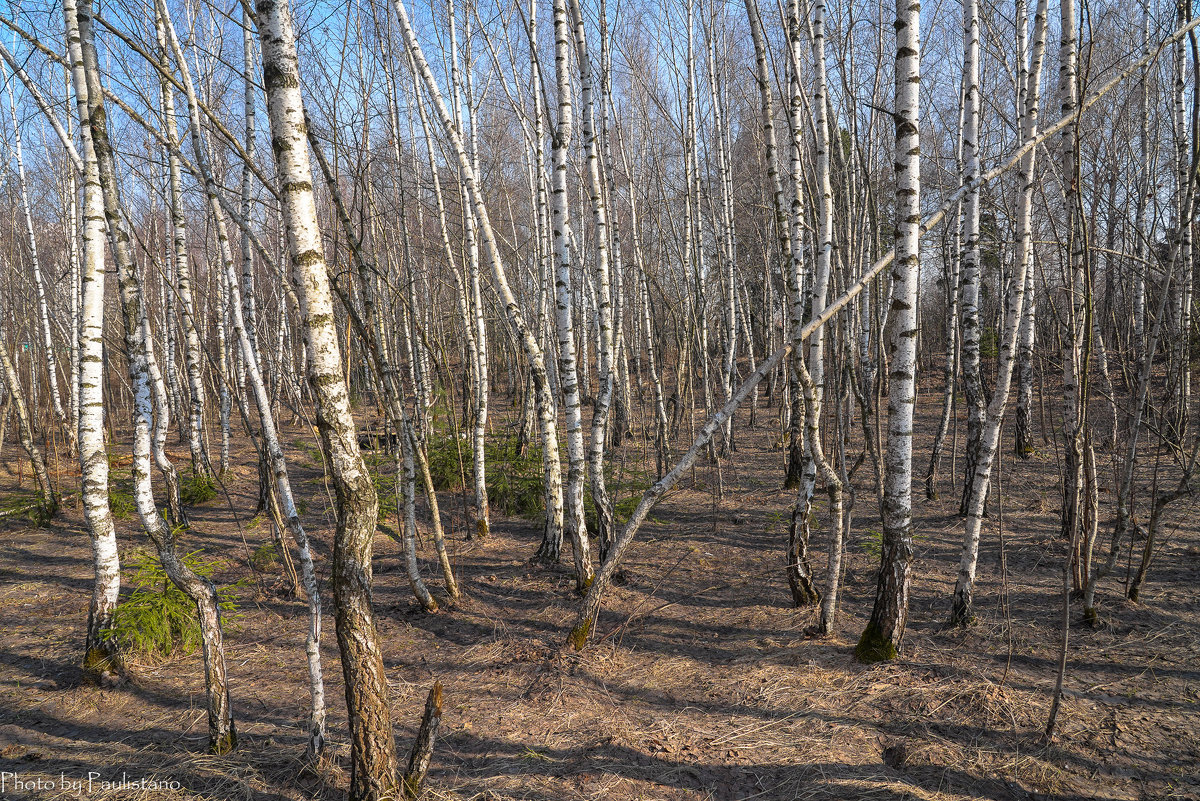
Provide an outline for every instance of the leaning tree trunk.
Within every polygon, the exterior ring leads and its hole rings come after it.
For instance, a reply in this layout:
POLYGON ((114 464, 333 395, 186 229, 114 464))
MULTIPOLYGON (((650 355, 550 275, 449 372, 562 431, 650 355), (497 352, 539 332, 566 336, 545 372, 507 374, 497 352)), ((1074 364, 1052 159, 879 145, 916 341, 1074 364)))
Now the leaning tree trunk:
POLYGON ((341 652, 347 707, 350 711, 351 755, 350 796, 357 801, 380 801, 398 795, 397 762, 389 702, 389 692, 371 599, 372 576, 371 561, 378 506, 375 488, 359 449, 344 373, 310 169, 297 49, 290 4, 285 0, 259 0, 256 6, 262 54, 263 77, 273 147, 279 178, 289 255, 298 288, 308 356, 308 379, 316 402, 317 426, 332 469, 336 493, 336 524, 332 567, 336 630, 341 652))
MULTIPOLYGON (((437 113, 442 128, 449 140, 463 175, 463 179, 479 225, 479 231, 490 266, 494 284, 509 321, 523 348, 537 395, 540 434, 545 454, 545 482, 547 495, 556 496, 561 493, 561 470, 558 454, 557 422, 554 416, 555 405, 551 392, 542 348, 532 327, 528 325, 509 284, 507 273, 501 260, 499 247, 475 171, 438 87, 436 80, 413 31, 403 0, 393 0, 403 39, 437 113)), ((545 540, 561 540, 561 533, 552 530, 558 523, 554 515, 548 514, 545 540)))
MULTIPOLYGON (((1017 206, 1016 256, 1013 275, 1005 301, 1005 325, 999 351, 998 373, 990 404, 987 408, 975 472, 969 477, 974 485, 965 525, 964 537, 950 621, 964 626, 973 619, 973 594, 978 558, 981 527, 992 465, 998 448, 1004 413, 1011 385, 1019 331, 1025 320, 1026 277, 1031 268, 1033 248, 1032 233, 1032 214, 1034 187, 1035 149, 1030 146, 1037 138, 1040 77, 1046 38, 1047 0, 1039 0, 1035 14, 1034 33, 1030 67, 1025 76, 1025 106, 1022 112, 1021 127, 1022 145, 1028 146, 1019 166, 1018 182, 1021 188, 1017 206)), ((1022 14, 1018 24, 1027 24, 1022 14)))
POLYGON ((74 18, 80 49, 83 96, 88 108, 88 125, 81 128, 81 137, 94 167, 118 278, 130 382, 133 392, 133 474, 135 502, 143 527, 155 545, 166 575, 196 606, 200 626, 208 705, 209 749, 213 754, 224 754, 236 747, 237 738, 231 709, 223 647, 219 602, 214 585, 197 575, 178 554, 174 533, 166 524, 156 505, 151 482, 153 409, 150 369, 143 317, 143 297, 132 254, 117 183, 114 151, 110 142, 98 61, 93 37, 91 0, 83 0, 76 6, 69 0, 64 6, 74 18))
MULTIPOLYGON (((307 751, 310 756, 318 755, 324 750, 326 712, 320 646, 323 611, 319 588, 307 535, 299 517, 271 403, 261 369, 258 351, 245 315, 244 293, 238 292, 238 282, 229 239, 217 200, 218 195, 206 150, 199 135, 200 127, 199 104, 189 70, 166 3, 156 3, 156 31, 163 54, 163 68, 167 68, 166 51, 169 45, 178 62, 187 104, 193 146, 200 174, 196 177, 204 183, 212 218, 216 224, 218 247, 225 279, 231 289, 229 307, 233 333, 238 342, 247 378, 259 415, 267 462, 272 475, 282 523, 296 542, 301 559, 301 584, 306 596, 309 609, 309 625, 306 634, 306 661, 309 677, 310 703, 309 732, 307 751)), ((173 106, 170 87, 163 86, 164 103, 173 106)), ((249 239, 249 219, 242 219, 244 238, 249 239)))

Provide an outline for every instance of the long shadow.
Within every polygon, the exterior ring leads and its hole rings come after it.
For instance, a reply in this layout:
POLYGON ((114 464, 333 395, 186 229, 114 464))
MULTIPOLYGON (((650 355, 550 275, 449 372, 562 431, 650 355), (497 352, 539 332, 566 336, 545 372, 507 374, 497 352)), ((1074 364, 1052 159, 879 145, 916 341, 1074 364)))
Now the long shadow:
MULTIPOLYGON (((857 764, 834 762, 804 763, 781 758, 771 761, 769 753, 750 763, 723 763, 702 758, 693 760, 645 753, 629 746, 605 743, 566 748, 532 747, 522 743, 458 732, 445 740, 446 748, 457 762, 452 770, 440 766, 433 774, 433 782, 443 781, 476 792, 486 792, 491 784, 516 775, 575 779, 581 782, 605 776, 617 776, 649 783, 651 793, 655 785, 717 799, 789 799, 799 797, 839 799, 860 798, 910 800, 913 790, 968 793, 971 798, 999 801, 1031 797, 1014 784, 947 765, 929 765, 914 761, 894 768, 881 759, 857 764)), ((1092 797, 1068 791, 1049 796, 1060 801, 1084 801, 1092 797)))

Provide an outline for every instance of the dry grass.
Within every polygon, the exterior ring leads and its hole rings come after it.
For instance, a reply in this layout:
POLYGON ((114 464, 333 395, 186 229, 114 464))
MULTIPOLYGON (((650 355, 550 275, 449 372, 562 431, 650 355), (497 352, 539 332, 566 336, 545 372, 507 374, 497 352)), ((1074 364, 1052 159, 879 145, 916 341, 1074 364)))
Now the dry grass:
MULTIPOLYGON (((779 565, 790 496, 774 487, 780 458, 764 429, 743 434, 740 451, 724 465, 725 499, 714 508, 712 469, 697 468, 698 486, 681 488, 659 508, 624 565, 626 582, 607 597, 596 644, 578 655, 561 649, 576 603, 568 564, 546 569, 529 563, 539 532, 529 522, 496 520, 489 540, 465 542, 460 500, 448 494, 441 502, 466 599, 429 617, 412 600, 396 546, 382 537, 377 543, 375 600, 402 760, 430 685, 436 677, 446 685, 443 727, 425 797, 442 801, 609 799, 863 799, 1200 798, 1193 771, 1200 758, 1200 532, 1185 518, 1155 565, 1140 606, 1118 603, 1119 581, 1104 585, 1106 629, 1074 632, 1060 737, 1051 747, 1040 742, 1053 676, 1059 551, 1050 504, 1053 461, 1034 459, 1004 481, 1011 620, 1002 613, 995 529, 988 527, 980 566, 979 624, 966 631, 942 629, 960 530, 951 493, 917 508, 918 553, 906 647, 895 663, 865 668, 850 657, 872 599, 871 511, 859 508, 848 541, 841 616, 835 636, 819 641, 803 636, 813 612, 791 609, 779 565)), ((305 764, 304 604, 267 575, 243 589, 242 619, 225 646, 241 745, 225 758, 205 755, 204 671, 198 655, 131 664, 130 682, 114 689, 81 686, 73 662, 87 601, 88 549, 75 511, 47 531, 0 530, 0 630, 11 633, 0 656, 0 770, 56 779, 102 773, 180 782, 179 791, 115 789, 85 795, 59 789, 30 798, 179 801, 343 799, 348 785, 347 725, 331 614, 322 651, 330 713, 330 750, 321 764, 305 764)), ((252 575, 241 556, 267 538, 268 532, 237 525, 223 497, 198 509, 189 542, 230 558, 225 584, 252 575)), ((331 530, 319 465, 296 468, 319 571, 327 576, 331 530)), ((254 470, 243 465, 226 479, 235 509, 253 508, 254 470)), ((427 542, 421 563, 436 593, 436 571, 427 542)), ((141 544, 135 524, 123 522, 122 545, 141 544)), ((814 566, 823 566, 821 534, 815 536, 814 566)), ((635 468, 641 451, 635 443, 626 455, 635 468)), ((299 428, 283 440, 304 440, 299 428)))

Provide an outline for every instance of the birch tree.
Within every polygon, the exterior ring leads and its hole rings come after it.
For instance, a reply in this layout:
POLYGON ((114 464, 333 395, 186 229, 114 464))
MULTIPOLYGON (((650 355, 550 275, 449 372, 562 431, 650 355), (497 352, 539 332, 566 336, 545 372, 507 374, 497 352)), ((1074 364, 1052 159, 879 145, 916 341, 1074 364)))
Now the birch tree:
POLYGON ((916 375, 916 308, 920 252, 920 137, 919 133, 920 89, 920 5, 914 0, 896 0, 895 110, 896 120, 895 258, 891 272, 892 285, 888 337, 889 372, 888 431, 885 470, 881 562, 872 614, 856 649, 856 656, 865 663, 895 658, 902 643, 907 617, 913 553, 912 508, 912 429, 916 375))
POLYGON ((262 70, 273 149, 278 172, 289 258, 297 283, 308 362, 308 378, 316 403, 317 421, 323 448, 331 464, 336 493, 336 525, 332 566, 335 624, 341 654, 347 706, 351 711, 351 798, 360 801, 379 801, 397 795, 397 764, 389 703, 389 693, 371 598, 372 578, 371 556, 379 501, 359 448, 333 315, 333 304, 317 216, 308 151, 300 75, 290 2, 274 0, 261 0, 255 6, 262 57, 262 70))

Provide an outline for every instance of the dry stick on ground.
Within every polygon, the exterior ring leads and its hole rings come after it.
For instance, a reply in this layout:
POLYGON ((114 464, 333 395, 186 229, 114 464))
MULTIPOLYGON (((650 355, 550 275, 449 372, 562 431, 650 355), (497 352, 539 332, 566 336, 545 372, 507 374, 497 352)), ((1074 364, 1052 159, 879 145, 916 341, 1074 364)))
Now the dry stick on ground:
MULTIPOLYGON (((587 593, 568 637, 568 645, 579 651, 587 644, 604 592, 610 583, 620 561, 651 509, 690 467, 725 419, 733 413, 756 385, 777 366, 793 347, 790 341, 775 351, 741 385, 730 400, 709 418, 689 449, 666 475, 645 490, 639 503, 614 544, 610 553, 587 593)), ((1020 147, 1004 162, 958 190, 921 224, 919 235, 923 236, 945 218, 947 214, 974 185, 989 182, 1017 165, 1026 153, 1069 125, 1121 82, 1153 60, 1168 46, 1186 35, 1200 25, 1199 16, 1164 39, 1155 50, 1132 64, 1100 88, 1070 114, 1060 119, 1020 147)), ((882 256, 864 274, 803 328, 796 340, 803 341, 852 301, 891 263, 896 253, 892 250, 882 256)))

